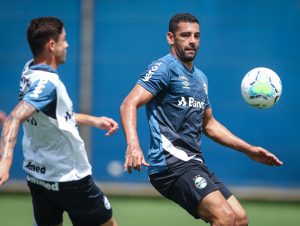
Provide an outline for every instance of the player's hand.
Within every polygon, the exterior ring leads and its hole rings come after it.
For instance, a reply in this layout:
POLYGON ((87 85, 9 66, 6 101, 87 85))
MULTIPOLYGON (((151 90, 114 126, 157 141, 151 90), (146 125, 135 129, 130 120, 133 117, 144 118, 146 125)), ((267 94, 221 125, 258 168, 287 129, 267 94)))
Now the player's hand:
POLYGON ((125 156, 124 169, 124 171, 128 171, 128 173, 131 173, 132 171, 132 166, 134 170, 142 171, 141 170, 142 165, 146 167, 147 167, 150 165, 145 161, 143 153, 139 145, 128 145, 127 148, 125 156))
POLYGON ((97 126, 96 127, 106 130, 107 130, 107 134, 106 132, 105 136, 109 136, 113 134, 117 131, 119 127, 117 122, 110 118, 106 117, 98 117, 97 120, 97 124, 96 122, 97 126))
POLYGON ((250 158, 256 161, 267 165, 274 166, 279 166, 283 164, 283 162, 279 160, 276 156, 265 149, 260 147, 253 147, 253 149, 246 153, 250 158))

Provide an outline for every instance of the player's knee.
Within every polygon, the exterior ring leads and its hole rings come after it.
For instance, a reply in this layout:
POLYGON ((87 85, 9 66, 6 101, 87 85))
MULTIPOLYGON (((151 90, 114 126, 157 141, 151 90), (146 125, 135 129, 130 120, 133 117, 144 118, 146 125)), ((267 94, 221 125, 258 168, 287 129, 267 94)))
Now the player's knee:
POLYGON ((228 210, 226 210, 221 214, 217 216, 213 219, 212 220, 211 225, 216 226, 236 226, 235 224, 237 217, 234 211, 228 210))
POLYGON ((243 214, 238 214, 236 215, 236 219, 235 226, 248 226, 249 223, 248 218, 246 214, 247 213, 241 213, 243 214))
POLYGON ((247 226, 249 224, 247 215, 244 209, 238 209, 240 210, 235 210, 236 219, 235 226, 247 226))

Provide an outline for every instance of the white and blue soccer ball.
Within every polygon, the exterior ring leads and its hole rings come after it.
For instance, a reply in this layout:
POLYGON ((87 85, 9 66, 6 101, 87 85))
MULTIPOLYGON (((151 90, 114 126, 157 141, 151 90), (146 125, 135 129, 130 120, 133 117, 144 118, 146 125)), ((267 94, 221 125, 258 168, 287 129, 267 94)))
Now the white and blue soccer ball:
POLYGON ((282 93, 282 85, 281 81, 279 77, 275 72, 268 68, 263 67, 259 67, 251 70, 245 75, 242 81, 241 86, 241 92, 244 99, 248 104, 254 107, 262 109, 269 108, 275 105, 279 100, 282 93))

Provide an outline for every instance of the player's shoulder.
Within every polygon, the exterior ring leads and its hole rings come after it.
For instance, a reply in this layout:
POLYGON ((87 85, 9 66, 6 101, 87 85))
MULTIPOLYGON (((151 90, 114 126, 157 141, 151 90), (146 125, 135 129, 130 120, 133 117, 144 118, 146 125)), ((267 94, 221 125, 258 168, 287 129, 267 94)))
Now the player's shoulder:
POLYGON ((169 74, 168 71, 168 60, 166 56, 165 56, 153 61, 148 65, 146 69, 141 75, 142 80, 144 81, 148 81, 154 76, 164 76, 169 74))
POLYGON ((196 67, 194 67, 194 71, 196 76, 203 80, 207 81, 207 77, 205 73, 203 71, 196 67))
POLYGON ((151 62, 148 66, 148 70, 150 68, 156 67, 155 68, 157 67, 158 70, 163 71, 167 71, 176 61, 172 55, 170 54, 168 54, 164 56, 151 62))
POLYGON ((39 80, 41 80, 46 81, 44 80, 50 81, 55 84, 59 83, 60 81, 57 71, 49 66, 50 65, 43 64, 33 65, 33 60, 31 60, 26 63, 22 72, 22 77, 25 77, 31 80, 32 81, 39 80))

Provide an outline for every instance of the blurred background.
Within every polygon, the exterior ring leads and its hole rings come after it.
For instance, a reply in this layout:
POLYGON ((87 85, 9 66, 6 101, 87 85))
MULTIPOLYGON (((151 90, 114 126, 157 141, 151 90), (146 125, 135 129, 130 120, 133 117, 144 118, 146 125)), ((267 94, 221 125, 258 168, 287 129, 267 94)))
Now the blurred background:
MULTIPOLYGON (((201 42, 195 65, 205 73, 209 82, 209 93, 215 117, 234 133, 252 144, 262 146, 276 154, 285 164, 280 167, 268 167, 252 161, 244 155, 219 145, 206 138, 203 142, 204 156, 211 170, 241 197, 271 199, 300 200, 300 152, 299 148, 300 132, 300 87, 300 0, 255 0, 251 1, 219 0, 174 0, 170 1, 156 0, 135 1, 131 0, 53 0, 49 1, 31 0, 0 0, 0 66, 1 70, 0 77, 0 110, 9 113, 17 103, 20 74, 26 61, 32 57, 26 38, 26 29, 31 19, 42 16, 56 16, 64 21, 69 45, 66 64, 60 66, 58 71, 68 90, 76 111, 95 115, 112 117, 120 124, 119 106, 148 64, 168 53, 169 49, 165 35, 167 31, 170 17, 178 12, 190 12, 199 18, 201 33, 201 42), (271 109, 261 110, 253 108, 245 103, 240 92, 240 84, 244 75, 254 67, 267 67, 273 70, 280 76, 283 86, 283 93, 278 103, 271 109)), ((104 137, 105 132, 96 129, 80 128, 85 141, 92 164, 94 177, 108 194, 157 195, 148 182, 146 169, 129 175, 123 172, 123 163, 126 145, 123 133, 121 128, 114 136, 104 137)), ((2 189, 3 191, 26 190, 25 177, 22 167, 21 131, 20 131, 9 182, 2 189)), ((149 144, 149 130, 144 108, 138 111, 138 128, 141 145, 146 156, 149 144)))

